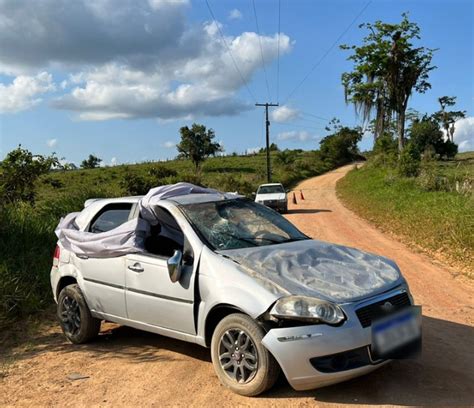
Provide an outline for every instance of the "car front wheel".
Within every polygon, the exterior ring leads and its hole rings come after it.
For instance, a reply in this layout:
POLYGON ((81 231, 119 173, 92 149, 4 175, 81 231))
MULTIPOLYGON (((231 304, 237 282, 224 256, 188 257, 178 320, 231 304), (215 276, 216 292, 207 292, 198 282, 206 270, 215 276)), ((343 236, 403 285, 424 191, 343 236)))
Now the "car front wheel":
POLYGON ((214 368, 222 384, 238 394, 248 396, 255 396, 267 390, 273 386, 278 377, 280 370, 278 363, 261 342, 265 334, 263 328, 247 315, 236 313, 227 316, 218 324, 213 334, 211 345, 211 355, 214 368))
POLYGON ((81 291, 77 284, 73 284, 65 287, 60 293, 58 299, 57 314, 60 325, 65 335, 72 343, 79 344, 84 343, 97 336, 99 332, 101 321, 92 316, 81 291))

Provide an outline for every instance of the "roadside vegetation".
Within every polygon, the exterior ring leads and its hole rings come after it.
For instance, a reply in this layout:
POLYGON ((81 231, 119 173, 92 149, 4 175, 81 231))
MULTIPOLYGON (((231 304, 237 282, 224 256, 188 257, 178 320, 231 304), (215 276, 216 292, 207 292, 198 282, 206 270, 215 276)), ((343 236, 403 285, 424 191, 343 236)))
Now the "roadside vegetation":
POLYGON ((337 192, 345 205, 386 232, 394 233, 407 243, 423 249, 442 261, 446 261, 470 277, 474 277, 474 199, 472 191, 474 180, 474 153, 458 154, 455 160, 423 163, 419 177, 399 177, 395 167, 381 166, 371 160, 364 166, 351 172, 337 183, 337 192))
MULTIPOLYGON (((266 158, 264 149, 255 154, 212 157, 223 150, 213 142, 214 133, 201 125, 194 125, 190 128, 181 128, 181 142, 178 146, 178 158, 165 162, 150 162, 110 167, 98 167, 102 160, 92 154, 82 163, 81 170, 70 164, 61 165, 55 156, 47 157, 35 155, 20 146, 8 154, 0 166, 0 327, 45 308, 52 302, 49 276, 56 239, 54 231, 61 217, 72 211, 80 211, 86 199, 146 194, 149 189, 156 186, 184 181, 215 188, 224 191, 238 192, 251 198, 258 185, 266 181, 266 158)), ((272 178, 290 188, 303 179, 320 174, 360 157, 356 146, 361 137, 360 129, 350 129, 337 124, 330 129, 330 134, 321 141, 320 149, 311 151, 293 150, 280 151, 276 145, 271 147, 272 178)))

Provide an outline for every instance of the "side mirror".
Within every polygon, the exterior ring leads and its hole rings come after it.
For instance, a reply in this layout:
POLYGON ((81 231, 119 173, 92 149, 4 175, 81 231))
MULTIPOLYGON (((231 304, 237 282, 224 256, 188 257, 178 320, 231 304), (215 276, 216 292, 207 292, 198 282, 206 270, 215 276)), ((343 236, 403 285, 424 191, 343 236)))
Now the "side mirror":
POLYGON ((256 192, 252 192, 251 194, 254 198, 256 196, 256 192))
POLYGON ((167 265, 170 279, 173 283, 179 281, 181 275, 182 263, 183 253, 179 250, 175 250, 173 256, 168 259, 167 261, 167 265))

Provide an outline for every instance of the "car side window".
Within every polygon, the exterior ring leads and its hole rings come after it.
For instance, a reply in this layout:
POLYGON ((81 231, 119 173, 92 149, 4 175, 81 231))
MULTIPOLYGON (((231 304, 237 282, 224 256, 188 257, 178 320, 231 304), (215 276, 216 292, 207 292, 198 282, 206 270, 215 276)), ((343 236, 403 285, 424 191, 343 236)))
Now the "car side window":
POLYGON ((106 206, 95 216, 90 225, 89 232, 96 233, 106 232, 116 228, 127 221, 128 221, 132 207, 132 203, 122 203, 120 204, 111 204, 106 206))
POLYGON ((159 207, 154 210, 158 220, 158 225, 152 227, 150 233, 145 242, 145 248, 148 253, 164 257, 171 257, 176 249, 183 252, 185 244, 185 238, 181 229, 173 216, 166 209, 159 207))

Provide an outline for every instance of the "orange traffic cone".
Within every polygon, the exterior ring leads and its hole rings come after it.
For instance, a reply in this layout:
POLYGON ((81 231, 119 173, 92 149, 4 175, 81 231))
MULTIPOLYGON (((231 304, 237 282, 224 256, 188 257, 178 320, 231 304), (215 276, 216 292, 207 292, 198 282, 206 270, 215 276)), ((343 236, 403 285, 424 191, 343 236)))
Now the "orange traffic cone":
POLYGON ((300 194, 301 200, 305 200, 302 190, 300 190, 300 194))
POLYGON ((293 192, 293 204, 297 204, 297 202, 295 192, 293 192))

